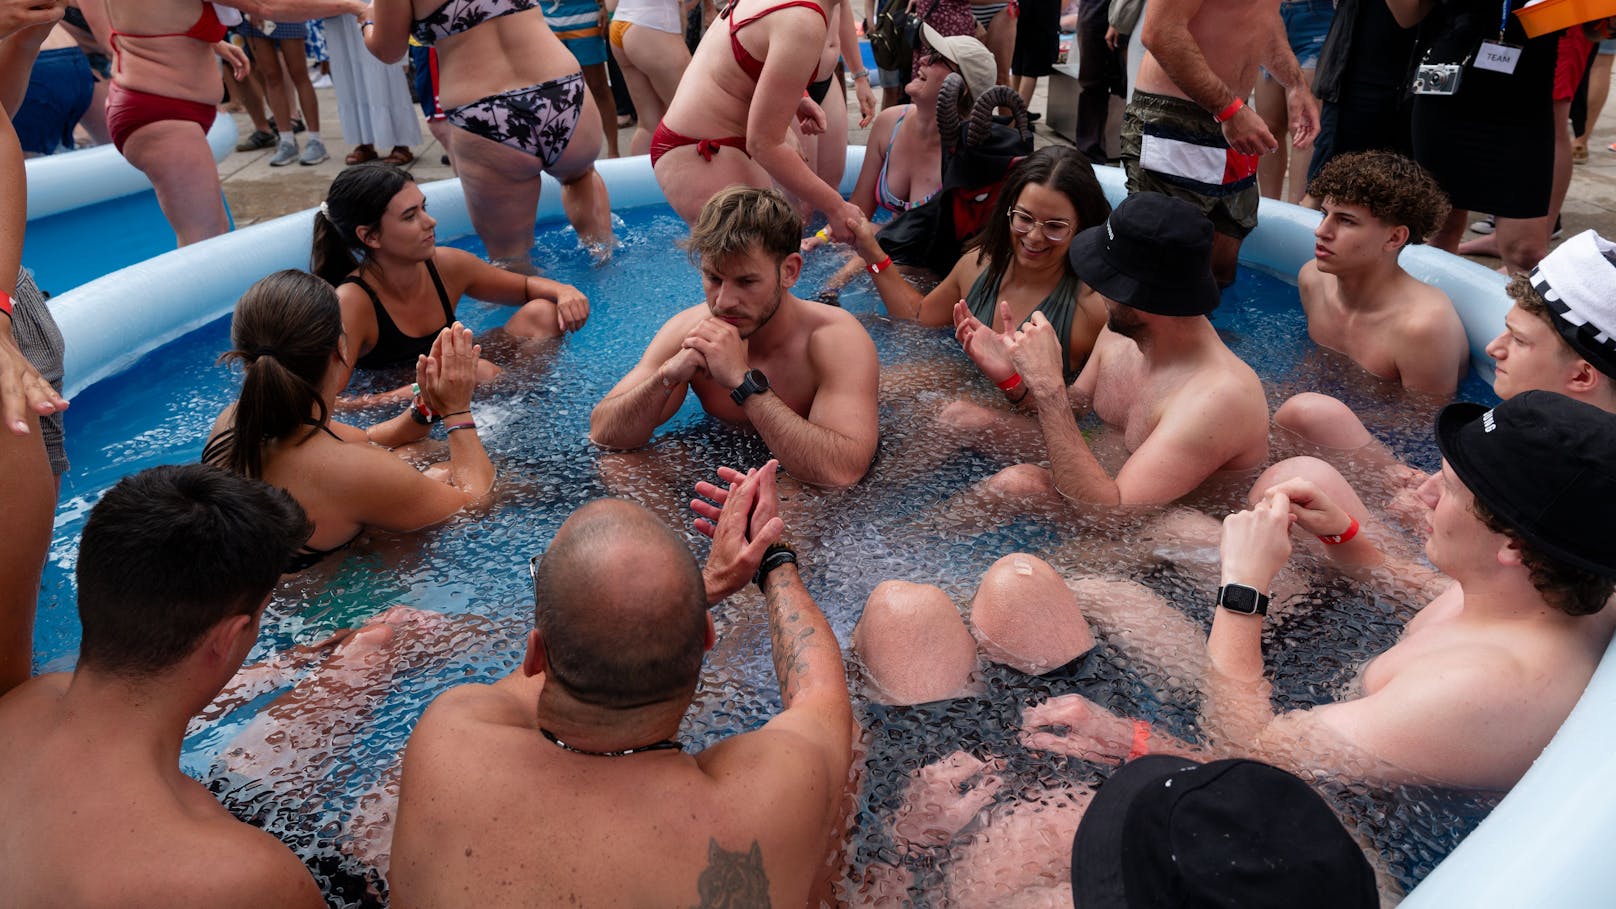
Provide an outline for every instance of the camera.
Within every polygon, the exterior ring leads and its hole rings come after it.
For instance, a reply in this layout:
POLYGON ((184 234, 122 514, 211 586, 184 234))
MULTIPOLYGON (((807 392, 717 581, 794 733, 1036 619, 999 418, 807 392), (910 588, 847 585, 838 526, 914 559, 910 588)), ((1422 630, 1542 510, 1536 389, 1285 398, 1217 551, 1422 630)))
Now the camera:
POLYGON ((1450 96, 1456 94, 1459 89, 1464 66, 1456 63, 1422 64, 1417 67, 1412 82, 1412 92, 1417 95, 1450 96))

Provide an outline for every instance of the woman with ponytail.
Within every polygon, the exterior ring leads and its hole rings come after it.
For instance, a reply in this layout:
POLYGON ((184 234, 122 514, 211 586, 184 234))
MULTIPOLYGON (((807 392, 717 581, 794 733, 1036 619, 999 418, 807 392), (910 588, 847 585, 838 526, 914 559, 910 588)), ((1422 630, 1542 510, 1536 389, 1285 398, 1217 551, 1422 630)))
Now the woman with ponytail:
MULTIPOLYGON (((589 314, 588 299, 573 286, 535 276, 524 276, 493 266, 466 251, 435 245, 435 220, 427 213, 424 195, 405 170, 385 163, 368 163, 345 168, 333 182, 315 218, 310 270, 338 289, 344 327, 356 369, 376 369, 415 365, 417 357, 429 351, 441 329, 454 322, 454 309, 461 295, 519 308, 503 328, 519 338, 548 339, 582 327, 589 314)), ((483 381, 499 371, 485 365, 483 381)))
POLYGON ((402 414, 366 430, 330 421, 335 397, 349 374, 349 349, 336 294, 326 282, 301 271, 287 270, 270 275, 249 288, 236 305, 232 326, 232 348, 220 360, 241 363, 245 372, 239 399, 217 418, 201 460, 286 489, 307 512, 315 528, 290 571, 302 570, 351 542, 366 527, 406 532, 436 523, 484 496, 492 487, 495 471, 478 437, 471 406, 480 348, 472 343, 471 332, 458 323, 442 330, 417 366, 419 392, 402 414), (446 426, 450 457, 442 482, 415 469, 385 448, 425 439, 439 420, 446 426))

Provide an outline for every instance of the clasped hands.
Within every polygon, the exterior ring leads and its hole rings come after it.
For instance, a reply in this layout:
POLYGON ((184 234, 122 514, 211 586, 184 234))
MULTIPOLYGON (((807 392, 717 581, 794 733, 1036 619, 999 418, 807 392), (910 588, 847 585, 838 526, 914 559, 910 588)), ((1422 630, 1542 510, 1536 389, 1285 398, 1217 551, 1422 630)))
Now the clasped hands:
POLYGON ((746 342, 742 339, 736 326, 717 317, 710 316, 701 320, 682 341, 680 350, 666 361, 659 370, 658 377, 665 387, 688 382, 699 370, 724 387, 732 389, 741 384, 749 367, 746 342))
POLYGON ((704 480, 695 485, 696 498, 691 500, 690 507, 698 516, 694 523, 696 530, 712 540, 711 551, 702 572, 710 606, 749 584, 760 565, 766 549, 781 538, 785 525, 779 514, 779 501, 776 485, 778 461, 772 459, 761 467, 743 472, 721 465, 716 472, 724 487, 704 480))
POLYGON ((1241 583, 1266 593, 1279 570, 1289 559, 1292 549, 1289 530, 1292 525, 1315 536, 1339 535, 1349 526, 1353 518, 1324 494, 1316 484, 1302 478, 1293 478, 1268 488, 1251 508, 1225 517, 1220 548, 1223 583, 1241 583))

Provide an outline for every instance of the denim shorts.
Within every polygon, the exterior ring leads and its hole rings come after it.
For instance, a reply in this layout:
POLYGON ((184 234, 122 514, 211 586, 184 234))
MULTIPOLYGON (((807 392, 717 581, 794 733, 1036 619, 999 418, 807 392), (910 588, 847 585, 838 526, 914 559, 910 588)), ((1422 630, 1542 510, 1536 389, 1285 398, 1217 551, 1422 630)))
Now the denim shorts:
POLYGON ((1286 0, 1279 5, 1290 47, 1302 69, 1315 69, 1335 12, 1334 0, 1286 0))

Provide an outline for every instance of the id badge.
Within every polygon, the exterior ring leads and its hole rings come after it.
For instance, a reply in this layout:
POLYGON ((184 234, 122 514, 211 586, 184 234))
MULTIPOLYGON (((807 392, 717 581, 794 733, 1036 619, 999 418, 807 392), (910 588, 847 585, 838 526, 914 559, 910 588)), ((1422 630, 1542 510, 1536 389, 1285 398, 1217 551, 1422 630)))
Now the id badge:
POLYGON ((1508 75, 1513 75, 1523 49, 1519 46, 1507 44, 1500 41, 1489 41, 1481 42, 1473 63, 1475 68, 1493 71, 1508 75))

